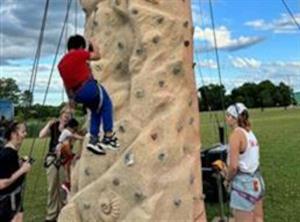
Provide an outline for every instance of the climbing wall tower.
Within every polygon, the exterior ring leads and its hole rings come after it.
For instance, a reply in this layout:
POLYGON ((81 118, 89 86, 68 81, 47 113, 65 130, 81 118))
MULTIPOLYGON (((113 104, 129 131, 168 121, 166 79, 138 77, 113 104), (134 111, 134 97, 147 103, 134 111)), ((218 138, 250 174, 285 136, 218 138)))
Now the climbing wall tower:
POLYGON ((81 0, 81 5, 86 14, 85 34, 87 38, 94 38, 99 46, 101 51, 102 59, 91 64, 94 75, 106 88, 114 102, 115 129, 119 138, 121 146, 120 150, 116 152, 110 151, 104 156, 97 156, 84 149, 81 159, 73 170, 72 181, 72 196, 69 202, 62 211, 59 218, 60 222, 75 222, 150 221, 206 221, 202 193, 202 187, 200 165, 199 115, 195 82, 193 70, 193 46, 192 41, 193 29, 191 15, 191 0, 81 0))

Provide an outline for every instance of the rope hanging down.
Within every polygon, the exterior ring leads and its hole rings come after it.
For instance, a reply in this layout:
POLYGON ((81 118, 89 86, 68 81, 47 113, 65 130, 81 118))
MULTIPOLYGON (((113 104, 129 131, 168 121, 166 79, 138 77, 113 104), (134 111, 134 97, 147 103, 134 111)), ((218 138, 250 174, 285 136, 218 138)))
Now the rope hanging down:
MULTIPOLYGON (((209 1, 210 14, 212 27, 213 31, 214 41, 215 48, 214 46, 215 52, 215 53, 217 65, 219 80, 220 85, 223 85, 222 80, 221 73, 220 62, 218 48, 217 42, 215 29, 214 16, 213 12, 212 1, 210 0, 209 1)), ((225 118, 225 108, 224 97, 222 93, 220 94, 221 98, 222 108, 224 115, 224 120, 225 118)))
POLYGON ((63 25, 60 35, 59 42, 57 46, 54 59, 52 65, 49 78, 48 80, 47 87, 45 91, 45 97, 44 95, 43 105, 45 104, 47 97, 49 89, 49 88, 52 78, 56 63, 60 48, 64 33, 65 28, 69 15, 70 8, 72 3, 72 0, 70 0, 68 3, 67 9, 63 25))
MULTIPOLYGON (((214 42, 215 48, 214 46, 216 59, 217 64, 217 68, 218 72, 220 86, 224 86, 222 80, 220 64, 220 62, 218 48, 216 35, 215 28, 214 16, 212 4, 212 0, 209 0, 210 15, 211 19, 212 28, 213 30, 214 42)), ((228 136, 228 134, 225 122, 225 101, 223 93, 222 93, 220 89, 221 106, 222 104, 223 117, 225 129, 226 139, 228 136)))
POLYGON ((76 0, 74 1, 75 7, 74 5, 75 9, 74 18, 75 34, 77 34, 78 19, 78 0, 76 0))
POLYGON ((286 9, 293 20, 295 24, 298 28, 300 31, 300 25, 294 15, 292 11, 291 11, 289 7, 285 1, 286 0, 281 0, 286 9))
MULTIPOLYGON (((66 22, 68 18, 70 8, 72 1, 73 0, 70 0, 68 5, 64 21, 60 35, 59 41, 57 46, 55 56, 53 61, 52 66, 49 77, 46 90, 45 91, 44 97, 43 101, 42 106, 44 106, 47 98, 47 93, 48 95, 49 88, 51 81, 53 75, 54 69, 58 55, 59 51, 63 36, 66 24, 66 22)), ((28 155, 30 159, 32 156, 33 148, 35 144, 36 138, 34 138, 30 148, 29 155, 28 155)))
MULTIPOLYGON (((38 46, 36 51, 34 61, 31 75, 30 79, 29 88, 29 92, 33 93, 35 86, 37 74, 41 52, 42 45, 44 34, 45 27, 46 23, 48 10, 49 6, 49 0, 47 0, 45 5, 43 18, 42 20, 42 24, 40 33, 38 42, 38 46)), ((31 100, 29 106, 30 106, 32 102, 31 100)))
MULTIPOLYGON (((64 35, 65 28, 68 18, 72 0, 69 0, 68 4, 64 21, 61 31, 58 44, 57 47, 55 57, 53 61, 51 71, 50 73, 48 82, 43 101, 42 106, 44 106, 47 98, 47 96, 49 89, 50 84, 57 58, 61 44, 63 37, 63 33, 64 35)), ((30 160, 32 158, 33 150, 36 141, 36 137, 34 137, 30 148, 29 155, 28 155, 30 160)), ((38 176, 35 181, 34 184, 34 192, 36 189, 36 187, 38 183, 40 176, 38 176)), ((46 140, 44 146, 43 154, 45 154, 46 146, 46 140)), ((22 189, 25 190, 26 183, 24 181, 24 185, 22 189)), ((25 195, 23 194, 22 202, 24 201, 24 197, 25 195)), ((37 133, 36 131, 35 134, 37 133)), ((48 1, 50 0, 46 0, 48 1)), ((37 128, 36 129, 37 131, 37 128)))

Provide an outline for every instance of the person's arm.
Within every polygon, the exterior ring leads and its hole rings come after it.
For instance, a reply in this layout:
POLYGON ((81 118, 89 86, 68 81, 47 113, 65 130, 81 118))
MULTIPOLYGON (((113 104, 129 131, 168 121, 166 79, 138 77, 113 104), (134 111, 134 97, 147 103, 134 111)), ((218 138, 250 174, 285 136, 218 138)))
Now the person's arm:
POLYGON ((56 145, 55 152, 56 156, 59 157, 61 156, 61 150, 63 146, 63 144, 64 143, 60 142, 56 145))
POLYGON ((77 133, 73 133, 72 136, 74 139, 79 140, 83 140, 84 138, 84 136, 82 136, 77 133))
POLYGON ((9 186, 13 183, 20 177, 24 174, 30 171, 31 167, 31 164, 27 161, 22 164, 22 165, 16 172, 12 174, 10 178, 2 179, 0 179, 0 190, 5 188, 9 186))
POLYGON ((57 120, 53 119, 49 121, 39 133, 39 138, 44 138, 49 135, 50 131, 50 129, 52 125, 52 124, 57 120))
POLYGON ((240 150, 241 144, 241 136, 239 132, 235 130, 231 136, 230 135, 229 142, 230 149, 229 156, 229 162, 227 180, 230 181, 231 181, 236 174, 238 170, 238 163, 240 150))
POLYGON ((89 48, 90 48, 89 50, 90 54, 90 58, 88 59, 93 60, 99 60, 101 57, 100 50, 97 44, 96 44, 94 39, 90 39, 89 44, 90 44, 89 48))

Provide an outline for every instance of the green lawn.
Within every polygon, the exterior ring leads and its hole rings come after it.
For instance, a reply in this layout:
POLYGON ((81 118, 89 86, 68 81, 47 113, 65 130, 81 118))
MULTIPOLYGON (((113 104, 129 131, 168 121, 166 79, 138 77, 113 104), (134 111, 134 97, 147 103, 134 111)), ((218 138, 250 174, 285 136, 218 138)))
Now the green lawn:
MULTIPOLYGON (((259 110, 251 110, 250 114, 254 130, 260 143, 261 149, 261 162, 263 175, 265 179, 267 190, 265 201, 265 218, 267 222, 293 222, 299 221, 300 215, 299 207, 300 205, 300 115, 300 108, 284 110, 282 109, 266 109, 263 113, 259 110)), ((45 211, 46 199, 46 185, 45 172, 42 166, 42 161, 46 147, 44 141, 37 140, 33 155, 37 160, 34 165, 32 173, 28 176, 27 181, 25 199, 25 206, 26 222, 42 222, 45 211)), ((222 113, 201 113, 201 134, 203 147, 206 147, 217 142, 216 129, 216 116, 218 116, 220 122, 222 122, 222 113)), ((209 220, 218 213, 217 205, 207 205, 207 214, 209 220)), ((22 153, 27 153, 31 145, 31 140, 27 140, 24 145, 22 153)))

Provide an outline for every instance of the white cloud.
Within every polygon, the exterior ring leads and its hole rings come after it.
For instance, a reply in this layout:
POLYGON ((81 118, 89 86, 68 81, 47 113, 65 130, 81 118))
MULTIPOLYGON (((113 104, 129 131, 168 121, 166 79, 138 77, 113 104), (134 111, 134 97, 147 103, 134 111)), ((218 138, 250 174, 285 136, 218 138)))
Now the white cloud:
MULTIPOLYGON (((228 69, 222 70, 222 81, 226 88, 227 92, 230 92, 232 89, 240 86, 246 82, 253 82, 258 83, 264 80, 271 80, 275 84, 279 84, 280 82, 284 82, 290 86, 296 91, 300 91, 300 60, 284 61, 274 61, 264 62, 254 58, 240 57, 229 57, 233 67, 238 69, 238 72, 234 69, 228 69), (240 73, 241 74, 233 74, 234 73, 240 73)), ((206 85, 213 83, 214 84, 219 84, 219 80, 218 76, 216 72, 209 75, 204 73, 201 76, 203 79, 200 78, 200 74, 197 75, 197 69, 196 72, 197 87, 203 86, 203 82, 206 85)))
MULTIPOLYGON (((269 30, 273 32, 273 33, 290 34, 295 33, 299 33, 297 26, 291 16, 285 13, 280 15, 280 17, 269 22, 262 19, 259 19, 251 21, 246 22, 244 25, 252 27, 257 30, 262 30, 264 31, 269 30)), ((294 16, 298 24, 300 24, 300 13, 295 13, 294 16)))
POLYGON ((266 25, 264 20, 263 19, 259 19, 257 20, 249 21, 245 23, 246 26, 250 26, 256 28, 261 28, 266 26, 264 25, 266 25))
POLYGON ((291 86, 295 91, 299 91, 300 89, 300 60, 295 60, 297 61, 281 61, 265 62, 261 62, 261 64, 259 68, 255 69, 251 69, 250 67, 246 67, 244 68, 244 72, 246 76, 243 78, 248 80, 246 81, 260 82, 260 81, 268 79, 277 84, 280 82, 284 82, 291 86))
MULTIPOLYGON (((231 51, 236 50, 250 46, 259 42, 263 40, 263 38, 255 36, 253 37, 244 36, 240 36, 236 38, 233 38, 230 31, 227 27, 223 26, 221 26, 217 28, 216 27, 215 31, 217 46, 220 49, 231 51)), ((209 28, 205 28, 203 29, 197 26, 195 29, 195 33, 194 37, 196 41, 205 42, 209 45, 205 48, 201 48, 197 50, 202 51, 213 50, 215 46, 214 34, 213 29, 209 28)))
POLYGON ((202 60, 198 62, 200 63, 196 64, 199 65, 201 67, 206 68, 215 69, 217 68, 217 64, 214 60, 210 59, 206 60, 202 60))
POLYGON ((237 68, 246 68, 257 69, 261 67, 262 62, 253 58, 249 58, 245 57, 244 58, 240 57, 230 57, 231 62, 234 67, 237 68))
MULTIPOLYGON (((10 65, 8 66, 2 66, 1 71, 0 78, 4 77, 5 78, 14 78, 17 84, 22 91, 29 89, 29 84, 32 70, 31 72, 32 67, 28 65, 22 65, 18 66, 10 65)), ((47 64, 41 64, 37 75, 34 92, 34 102, 42 103, 42 99, 44 98, 45 91, 48 83, 51 65, 47 64)), ((63 85, 60 77, 57 70, 54 71, 49 90, 49 94, 61 94, 63 89, 63 85)), ((57 100, 55 104, 59 104, 61 101, 61 97, 57 97, 56 96, 57 100)), ((49 98, 50 100, 51 95, 49 95, 46 102, 49 103, 49 98)))
MULTIPOLYGON (((44 8, 44 0, 42 5, 40 0, 21 1, 9 0, 1 0, 0 15, 0 36, 1 46, 0 53, 1 65, 3 65, 6 61, 11 59, 14 60, 28 58, 33 59, 37 46, 41 25, 44 8)), ((47 19, 45 28, 44 39, 42 47, 42 56, 53 55, 57 46, 66 11, 66 1, 50 1, 49 6, 47 19)), ((75 34, 74 27, 75 9, 74 4, 70 9, 69 19, 67 27, 68 31, 68 35, 75 34)), ((78 25, 77 32, 83 34, 84 12, 78 6, 78 25)), ((62 44, 64 46, 64 40, 62 44)))

